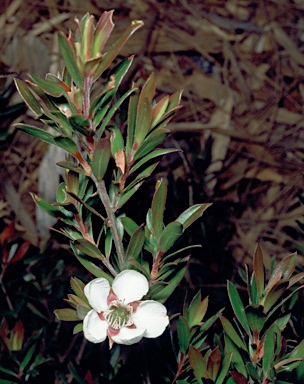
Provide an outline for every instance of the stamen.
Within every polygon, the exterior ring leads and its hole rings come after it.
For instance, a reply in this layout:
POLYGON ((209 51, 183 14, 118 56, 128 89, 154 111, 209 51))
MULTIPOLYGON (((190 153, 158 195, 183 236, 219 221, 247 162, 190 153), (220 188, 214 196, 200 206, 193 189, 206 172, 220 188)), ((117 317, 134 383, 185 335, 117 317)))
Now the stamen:
POLYGON ((118 330, 126 326, 131 326, 133 323, 131 317, 132 317, 133 309, 131 305, 125 305, 121 302, 115 300, 113 301, 112 301, 109 307, 103 314, 103 315, 105 319, 113 329, 118 330))

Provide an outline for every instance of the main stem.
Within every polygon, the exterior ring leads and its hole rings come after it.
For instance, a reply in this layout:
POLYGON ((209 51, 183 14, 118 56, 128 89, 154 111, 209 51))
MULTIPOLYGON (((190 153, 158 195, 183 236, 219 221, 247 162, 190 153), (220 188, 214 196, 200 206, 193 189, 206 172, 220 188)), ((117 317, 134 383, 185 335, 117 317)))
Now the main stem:
MULTIPOLYGON (((108 194, 103 180, 99 181, 92 173, 91 177, 95 184, 100 198, 103 204, 107 214, 110 228, 116 249, 119 261, 120 267, 123 267, 124 261, 124 252, 122 242, 119 235, 112 203, 111 202, 108 194)), ((83 104, 83 113, 89 120, 91 125, 91 129, 93 128, 92 121, 89 117, 90 103, 90 92, 93 80, 91 75, 87 75, 84 79, 83 104)))
POLYGON ((108 194, 103 180, 98 181, 94 175, 91 175, 92 178, 95 184, 100 198, 103 204, 107 214, 109 222, 109 224, 113 239, 115 245, 120 267, 123 267, 124 261, 124 252, 122 243, 121 239, 119 235, 112 203, 111 202, 108 194))

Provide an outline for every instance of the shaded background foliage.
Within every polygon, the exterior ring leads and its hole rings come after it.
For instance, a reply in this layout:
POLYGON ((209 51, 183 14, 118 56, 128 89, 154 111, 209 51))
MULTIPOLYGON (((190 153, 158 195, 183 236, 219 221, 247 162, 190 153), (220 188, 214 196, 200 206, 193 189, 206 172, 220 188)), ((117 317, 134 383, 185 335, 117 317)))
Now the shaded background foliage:
MULTIPOLYGON (((239 265, 250 263, 255 243, 259 242, 264 251, 267 265, 273 255, 281 257, 303 244, 303 234, 295 221, 303 218, 303 207, 295 193, 303 193, 304 130, 303 125, 304 7, 301 0, 257 1, 248 0, 166 1, 149 0, 69 1, 3 0, 0 6, 0 59, 1 71, 0 108, 1 126, 0 141, 1 169, 0 216, 2 229, 13 220, 16 224, 18 243, 29 239, 32 245, 26 256, 25 267, 16 263, 9 268, 5 277, 16 311, 31 323, 26 331, 29 337, 40 321, 44 322, 44 337, 49 341, 58 332, 58 345, 48 344, 50 357, 58 349, 64 351, 60 363, 64 365, 72 327, 65 323, 61 328, 53 322, 53 310, 69 288, 69 279, 71 275, 87 280, 61 238, 48 232, 48 227, 54 224, 37 210, 28 193, 32 191, 52 201, 61 175, 53 159, 63 159, 63 154, 23 133, 13 131, 12 122, 33 122, 32 114, 24 109, 12 85, 12 77, 24 78, 28 72, 44 77, 46 72, 56 73, 61 67, 56 31, 74 29, 74 17, 81 18, 87 11, 98 17, 103 10, 115 9, 113 39, 134 19, 142 19, 146 25, 130 39, 121 53, 123 57, 136 53, 135 62, 121 89, 155 71, 159 95, 183 89, 183 107, 170 125, 172 133, 165 145, 182 149, 183 153, 167 156, 137 197, 129 202, 127 210, 137 213, 139 223, 150 204, 156 178, 165 177, 170 182, 166 214, 169 222, 190 205, 203 202, 214 202, 202 221, 188 231, 183 241, 202 244, 203 248, 193 251, 186 278, 169 303, 173 312, 180 303, 180 297, 188 289, 190 297, 200 287, 204 295, 210 294, 210 310, 212 314, 227 304, 226 279, 235 279, 239 265), (25 285, 24 280, 42 287, 40 293, 34 285, 25 285), (27 305, 29 297, 33 307, 27 305)), ((81 346, 81 339, 77 338, 71 349, 75 351, 81 346)), ((97 346, 88 346, 93 355, 97 346)), ((298 262, 303 262, 301 253, 298 262)))

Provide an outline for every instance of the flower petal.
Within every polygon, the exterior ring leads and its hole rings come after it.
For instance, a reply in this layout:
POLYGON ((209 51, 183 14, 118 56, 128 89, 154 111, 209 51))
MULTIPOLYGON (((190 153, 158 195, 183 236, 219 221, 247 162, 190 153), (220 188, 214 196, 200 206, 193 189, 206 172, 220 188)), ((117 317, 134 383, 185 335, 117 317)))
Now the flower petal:
POLYGON ((148 300, 140 303, 136 311, 132 316, 132 320, 136 327, 142 328, 146 329, 144 337, 151 338, 155 338, 161 335, 164 331, 166 327, 169 323, 169 319, 167 315, 167 311, 165 306, 158 302, 152 300, 148 300))
POLYGON ((88 312, 88 313, 85 317, 83 323, 83 327, 84 337, 88 340, 93 343, 99 343, 105 340, 107 336, 108 323, 105 321, 100 319, 97 312, 94 310, 92 310, 88 312))
POLYGON ((142 328, 136 328, 122 327, 117 335, 111 337, 114 342, 118 344, 131 345, 136 343, 140 341, 144 335, 146 329, 142 328))
POLYGON ((99 313, 105 311, 108 307, 107 300, 110 290, 110 285, 108 281, 104 278, 96 278, 87 284, 84 288, 84 292, 90 304, 95 311, 99 313))
POLYGON ((118 296, 119 300, 122 300, 126 304, 139 300, 148 292, 149 288, 148 282, 144 275, 136 271, 132 270, 126 270, 118 274, 115 278, 112 285, 113 292, 118 296))

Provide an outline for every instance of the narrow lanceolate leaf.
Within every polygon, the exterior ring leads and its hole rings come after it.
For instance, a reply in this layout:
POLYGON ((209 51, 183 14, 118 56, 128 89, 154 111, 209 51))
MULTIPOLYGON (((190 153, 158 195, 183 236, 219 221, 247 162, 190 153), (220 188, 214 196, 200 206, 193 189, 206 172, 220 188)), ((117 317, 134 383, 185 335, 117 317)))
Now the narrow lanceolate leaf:
POLYGON ((251 305, 246 307, 246 314, 250 328, 255 332, 261 333, 260 332, 264 325, 266 316, 263 311, 263 307, 260 305, 251 305))
POLYGON ((20 95, 29 108, 34 112, 36 116, 41 116, 42 112, 41 107, 39 103, 36 99, 34 95, 29 88, 26 83, 19 79, 15 79, 15 84, 18 91, 20 95))
POLYGON ((82 50, 81 55, 84 62, 88 60, 92 57, 93 44, 94 28, 95 17, 94 16, 87 13, 82 19, 80 24, 81 28, 82 38, 82 45, 81 43, 82 50))
POLYGON ((96 265, 89 260, 84 257, 77 252, 77 249, 72 245, 73 252, 74 252, 76 257, 81 264, 90 272, 96 277, 100 277, 105 278, 111 283, 113 282, 113 277, 112 277, 96 265))
POLYGON ((169 97, 169 101, 168 106, 166 112, 167 112, 179 106, 181 99, 182 91, 178 91, 169 97))
POLYGON ((84 293, 84 288, 85 284, 82 281, 75 277, 71 277, 70 281, 71 285, 72 288, 76 295, 84 301, 87 302, 87 299, 84 293))
POLYGON ((112 20, 113 10, 112 10, 108 12, 107 11, 103 12, 103 13, 98 21, 94 34, 94 38, 93 47, 92 57, 95 57, 99 52, 100 54, 109 37, 113 29, 114 25, 113 21, 112 20))
POLYGON ((44 211, 50 215, 56 218, 60 217, 61 215, 59 208, 56 207, 52 205, 52 204, 45 200, 32 193, 31 194, 31 195, 36 204, 44 211))
POLYGON ((103 57, 94 75, 94 80, 98 79, 101 75, 108 67, 119 53, 121 49, 132 34, 143 25, 143 21, 133 21, 129 27, 122 33, 120 38, 111 46, 107 52, 103 57))
POLYGON ((146 97, 142 102, 140 107, 138 103, 136 126, 135 138, 135 142, 139 144, 143 142, 143 141, 147 135, 150 129, 152 117, 152 107, 150 102, 148 98, 146 97))
POLYGON ((199 303, 196 307, 193 315, 191 321, 191 326, 198 325, 200 325, 203 321, 204 318, 207 311, 209 300, 207 296, 204 300, 199 303))
POLYGON ((140 226, 135 230, 130 239, 130 241, 126 252, 126 256, 127 260, 131 258, 136 260, 137 258, 140 254, 142 250, 144 244, 145 236, 144 226, 140 226))
POLYGON ((152 101, 154 97, 156 86, 155 76, 154 73, 152 73, 147 80, 142 88, 138 104, 139 108, 141 108, 144 101, 147 98, 150 104, 152 104, 152 101))
POLYGON ((48 132, 46 132, 46 131, 36 127, 20 123, 15 125, 15 128, 21 129, 23 131, 49 144, 55 144, 54 136, 48 132))
POLYGON ((156 189, 152 202, 152 228, 155 236, 158 241, 160 237, 163 230, 163 219, 166 200, 167 192, 167 188, 166 184, 163 180, 159 180, 156 185, 156 189))
POLYGON ((126 153, 129 154, 129 153, 133 148, 135 137, 136 120, 137 112, 137 108, 139 96, 138 92, 131 95, 129 102, 128 111, 128 126, 127 130, 126 147, 126 153))
POLYGON ((79 166, 70 161, 59 161, 61 162, 57 162, 56 164, 61 167, 66 169, 71 170, 79 174, 89 175, 89 173, 79 166))
POLYGON ((99 141, 97 145, 96 145, 92 161, 91 167, 94 175, 98 181, 102 180, 107 170, 111 154, 111 144, 109 139, 108 138, 104 138, 100 140, 99 141))
POLYGON ((79 151, 76 143, 71 139, 67 137, 63 136, 58 136, 54 138, 54 145, 58 146, 58 147, 62 148, 72 155, 77 157, 77 156, 79 153, 79 151))
POLYGON ((166 111, 167 107, 169 103, 169 96, 167 95, 161 99, 156 105, 153 109, 152 115, 152 119, 151 128, 153 128, 159 121, 163 115, 166 111))
POLYGON ((206 367, 205 361, 201 354, 199 350, 190 345, 189 348, 189 362, 192 369, 194 373, 196 379, 199 384, 203 384, 202 380, 203 376, 204 378, 206 377, 205 373, 206 367))
POLYGON ((295 259, 296 255, 295 253, 286 257, 282 260, 280 262, 276 267, 273 272, 265 289, 265 294, 273 288, 278 282, 281 278, 287 279, 291 276, 295 268, 296 264, 296 260, 295 259))
POLYGON ((200 218, 207 208, 211 206, 213 204, 211 203, 207 203, 203 204, 197 204, 192 206, 185 211, 181 214, 179 216, 176 220, 177 221, 183 225, 184 229, 188 228, 189 226, 199 218, 200 218))
POLYGON ((236 384, 249 384, 248 380, 247 379, 242 373, 235 371, 231 371, 230 373, 236 384))
POLYGON ((87 118, 86 118, 82 115, 74 115, 69 118, 68 119, 69 122, 74 129, 79 132, 85 135, 87 135, 91 133, 90 130, 90 124, 87 118))
POLYGON ((183 226, 179 223, 175 221, 168 224, 162 233, 159 240, 159 244, 160 250, 164 253, 168 251, 182 234, 183 232, 183 226))
POLYGON ((184 261, 175 266, 174 276, 166 279, 166 283, 164 287, 158 292, 154 294, 153 293, 152 299, 158 301, 162 303, 164 303, 173 292, 180 283, 185 273, 187 263, 184 261))
POLYGON ((229 337, 239 349, 247 350, 245 345, 244 342, 236 331, 235 329, 228 319, 222 315, 221 314, 220 319, 221 323, 226 335, 230 336, 229 337))
POLYGON ((81 89, 83 89, 83 80, 79 69, 77 65, 76 60, 75 53, 68 40, 64 34, 60 32, 58 36, 59 47, 63 58, 67 69, 76 85, 81 89))
POLYGON ((113 156, 116 153, 121 151, 124 147, 124 142, 122 134, 120 130, 116 127, 113 127, 108 130, 111 132, 110 138, 111 142, 111 150, 113 156))
POLYGON ((253 262, 253 267, 255 278, 256 286, 259 300, 260 299, 261 299, 264 292, 265 284, 265 275, 262 250, 258 244, 257 245, 254 253, 253 262))
POLYGON ((264 350, 262 362, 263 372, 265 376, 270 371, 273 366, 274 361, 275 357, 275 352, 276 346, 275 344, 276 334, 280 332, 277 326, 273 325, 267 332, 264 341, 264 350))
POLYGON ((105 257, 104 256, 101 252, 96 245, 85 239, 77 239, 74 243, 74 244, 78 250, 79 250, 83 253, 94 258, 96 258, 101 260, 105 257))
POLYGON ((96 97, 96 98, 92 103, 90 109, 90 113, 94 112, 95 114, 93 122, 95 126, 99 125, 102 120, 107 112, 118 89, 124 77, 131 65, 133 60, 133 56, 132 56, 120 62, 117 66, 115 66, 108 76, 108 80, 105 86, 105 91, 96 97))
POLYGON ((241 299, 238 293, 236 288, 232 282, 228 281, 228 293, 231 305, 233 309, 235 315, 238 320, 239 320, 240 324, 244 329, 248 335, 251 335, 251 331, 248 322, 245 312, 245 309, 241 299))
POLYGON ((134 160, 136 160, 144 156, 149 153, 156 148, 159 144, 163 143, 169 134, 171 132, 167 129, 160 129, 156 131, 149 134, 145 139, 139 146, 138 151, 137 149, 134 156, 134 160))
POLYGON ((189 346, 190 338, 190 332, 189 325, 185 318, 183 316, 179 316, 178 322, 177 325, 177 332, 180 350, 181 352, 185 354, 187 351, 189 346))
POLYGON ((165 148, 166 149, 157 149, 148 154, 144 157, 138 161, 134 164, 130 171, 132 173, 139 169, 141 167, 148 162, 153 159, 155 159, 166 154, 167 154, 179 151, 178 150, 165 148))
POLYGON ((58 309, 54 311, 54 312, 56 316, 59 320, 68 321, 78 321, 80 320, 77 315, 77 312, 73 309, 65 308, 67 309, 58 309))
POLYGON ((39 87, 46 93, 50 95, 55 97, 59 97, 63 95, 65 93, 65 89, 61 85, 51 81, 43 79, 38 76, 34 75, 30 75, 30 76, 39 87))
POLYGON ((206 368, 209 375, 211 379, 215 382, 220 369, 221 363, 221 355, 220 350, 218 345, 211 353, 208 358, 207 361, 206 368))
POLYGON ((228 353, 230 354, 225 354, 225 355, 222 362, 221 367, 220 373, 219 373, 217 378, 215 384, 223 384, 226 376, 228 373, 231 361, 232 353, 228 353))

